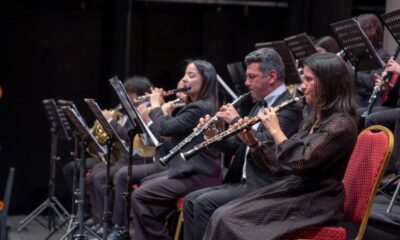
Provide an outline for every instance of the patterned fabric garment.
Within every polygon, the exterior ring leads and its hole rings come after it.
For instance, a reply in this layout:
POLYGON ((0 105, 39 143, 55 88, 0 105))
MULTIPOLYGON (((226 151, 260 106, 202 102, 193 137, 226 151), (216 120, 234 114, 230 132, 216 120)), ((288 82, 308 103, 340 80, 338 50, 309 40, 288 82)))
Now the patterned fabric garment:
POLYGON ((264 145, 251 155, 256 165, 277 176, 282 176, 281 180, 258 190, 249 195, 226 204, 215 211, 207 228, 204 239, 278 239, 287 233, 304 227, 327 223, 331 221, 342 217, 341 208, 344 197, 344 189, 341 181, 357 138, 357 131, 355 119, 337 112, 314 128, 314 132, 310 134, 310 129, 302 129, 289 139, 278 145, 264 145))

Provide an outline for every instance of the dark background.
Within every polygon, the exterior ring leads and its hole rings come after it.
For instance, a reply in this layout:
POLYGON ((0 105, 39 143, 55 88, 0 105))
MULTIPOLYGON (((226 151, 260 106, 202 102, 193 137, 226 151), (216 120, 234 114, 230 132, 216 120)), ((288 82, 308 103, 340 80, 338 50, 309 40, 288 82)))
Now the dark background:
MULTIPOLYGON (((172 3, 132 1, 130 52, 126 48, 126 40, 128 0, 16 0, 12 1, 2 0, 0 4, 0 84, 5 94, 0 100, 0 198, 3 194, 8 170, 12 166, 16 167, 16 177, 11 202, 11 213, 28 213, 46 199, 49 167, 50 141, 49 125, 42 108, 41 101, 46 98, 67 99, 74 101, 90 125, 93 119, 87 107, 83 102, 83 98, 95 98, 103 108, 112 107, 117 102, 107 80, 117 74, 122 80, 127 75, 144 75, 150 78, 155 85, 168 89, 173 89, 183 73, 183 61, 188 58, 203 58, 212 62, 223 79, 231 84, 226 68, 227 63, 241 61, 247 53, 254 49, 254 43, 279 40, 292 35, 305 32, 317 38, 330 33, 329 24, 366 12, 383 13, 385 1, 313 0, 283 0, 274 2, 286 3, 288 7, 260 7, 206 4, 172 3), (125 69, 125 55, 127 51, 130 59, 129 67, 125 69)), ((69 153, 72 148, 72 142, 60 141, 58 146, 61 159, 57 164, 56 195, 67 207, 70 201, 61 172, 62 165, 71 160, 69 153)))

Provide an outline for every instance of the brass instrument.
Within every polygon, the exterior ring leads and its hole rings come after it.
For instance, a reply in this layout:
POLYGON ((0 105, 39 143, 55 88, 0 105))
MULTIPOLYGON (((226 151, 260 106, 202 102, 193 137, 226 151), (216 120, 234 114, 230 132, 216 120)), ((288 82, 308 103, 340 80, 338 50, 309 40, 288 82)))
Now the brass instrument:
MULTIPOLYGON (((90 131, 96 139, 102 146, 106 145, 106 142, 108 138, 108 136, 101 125, 98 120, 96 120, 93 125, 90 129, 90 131)), ((112 119, 117 121, 121 119, 123 114, 119 111, 122 109, 122 105, 119 104, 119 105, 111 110, 112 114, 112 119)), ((116 150, 113 150, 110 161, 112 165, 113 164, 117 162, 119 158, 119 152, 118 154, 116 150)), ((101 160, 106 163, 105 157, 101 157, 101 160)), ((88 152, 93 155, 89 149, 88 148, 88 152)))
MULTIPOLYGON (((240 132, 248 127, 249 127, 257 123, 262 120, 257 116, 251 118, 246 122, 236 128, 231 128, 219 134, 218 134, 211 138, 206 140, 203 142, 195 146, 190 150, 186 152, 181 153, 180 155, 182 159, 186 161, 204 149, 215 143, 223 140, 240 132)), ((301 96, 303 97, 296 97, 290 100, 286 101, 275 107, 273 109, 277 112, 284 108, 294 104, 298 102, 303 98, 306 96, 301 96)))
MULTIPOLYGON (((163 96, 165 97, 173 95, 179 92, 187 91, 191 89, 191 87, 182 87, 184 88, 179 88, 167 91, 164 92, 163 96)), ((141 96, 137 97, 134 101, 136 103, 145 102, 143 101, 148 101, 150 97, 150 94, 148 94, 141 96)))
MULTIPOLYGON (((106 132, 104 130, 100 123, 96 120, 94 123, 94 124, 90 129, 91 132, 97 140, 101 145, 105 145, 108 137, 106 132)), ((119 104, 119 105, 111 110, 110 110, 112 113, 112 119, 116 121, 120 120, 122 117, 122 113, 119 111, 122 109, 122 105, 119 104)))
MULTIPOLYGON (((178 145, 171 149, 167 155, 159 159, 160 163, 165 166, 166 166, 171 159, 176 155, 187 145, 196 137, 203 133, 206 130, 219 119, 215 115, 214 117, 210 118, 202 127, 193 132, 178 144, 178 145)), ((242 95, 235 99, 232 103, 233 106, 237 105, 244 97, 250 94, 249 92, 242 95)))

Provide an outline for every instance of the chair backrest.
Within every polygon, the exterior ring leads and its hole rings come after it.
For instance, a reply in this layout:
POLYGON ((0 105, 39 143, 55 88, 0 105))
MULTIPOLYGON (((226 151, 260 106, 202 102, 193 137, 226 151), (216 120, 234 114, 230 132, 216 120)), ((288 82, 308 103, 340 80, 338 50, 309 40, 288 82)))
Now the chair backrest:
POLYGON ((380 180, 383 175, 389 161, 392 152, 393 144, 393 135, 390 130, 382 126, 374 125, 364 130, 359 134, 356 145, 353 151, 347 167, 343 181, 345 192, 345 199, 343 207, 345 215, 345 221, 361 224, 360 225, 358 237, 362 238, 366 227, 371 209, 378 187, 380 180))

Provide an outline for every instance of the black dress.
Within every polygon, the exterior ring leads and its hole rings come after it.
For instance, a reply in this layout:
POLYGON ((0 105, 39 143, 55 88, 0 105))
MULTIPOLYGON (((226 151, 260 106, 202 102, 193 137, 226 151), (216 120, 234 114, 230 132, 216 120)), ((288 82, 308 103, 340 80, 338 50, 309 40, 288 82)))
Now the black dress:
POLYGON ((341 181, 357 138, 357 130, 355 118, 337 112, 314 128, 314 133, 309 134, 309 128, 303 128, 289 139, 278 145, 264 145, 252 155, 253 160, 262 168, 281 178, 279 181, 258 190, 249 195, 231 202, 217 209, 208 225, 204 239, 277 239, 290 232, 304 227, 327 223, 333 219, 341 218, 341 208, 344 197, 344 189, 341 181))

